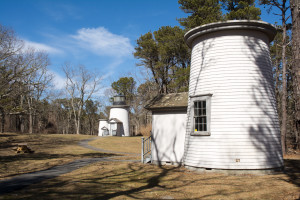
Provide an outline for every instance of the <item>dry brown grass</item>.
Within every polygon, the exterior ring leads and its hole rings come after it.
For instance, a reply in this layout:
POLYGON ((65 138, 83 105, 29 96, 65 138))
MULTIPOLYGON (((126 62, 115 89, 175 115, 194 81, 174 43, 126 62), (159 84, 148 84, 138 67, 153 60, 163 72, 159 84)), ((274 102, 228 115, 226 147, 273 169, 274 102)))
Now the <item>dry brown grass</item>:
POLYGON ((252 199, 270 199, 274 200, 295 199, 299 198, 299 183, 287 174, 255 176, 251 175, 234 176, 212 173, 197 173, 189 171, 181 166, 181 168, 168 166, 160 167, 152 165, 145 165, 138 163, 131 163, 99 162, 54 179, 49 180, 39 184, 34 185, 10 195, 6 195, 5 198, 12 199, 22 198, 29 199, 40 199, 41 196, 44 199, 55 199, 59 198, 68 199, 169 199, 252 199))
POLYGON ((16 175, 49 168, 53 166, 64 164, 80 158, 89 157, 97 157, 106 156, 103 153, 97 152, 78 146, 78 142, 81 140, 90 138, 93 136, 79 135, 49 135, 31 134, 33 135, 25 134, 20 134, 6 133, 4 134, 0 134, 0 179, 7 178, 16 175), (36 152, 30 154, 26 154, 22 153, 18 154, 11 149, 18 143, 27 143, 30 148, 36 152))
POLYGON ((152 125, 150 124, 146 124, 148 125, 141 126, 139 130, 139 133, 143 136, 150 136, 151 135, 152 125))
MULTIPOLYGON (((190 171, 182 167, 165 166, 161 167, 147 164, 124 162, 124 157, 120 157, 118 162, 100 162, 92 164, 56 178, 44 181, 14 192, 0 196, 0 199, 169 199, 267 199, 282 200, 296 199, 300 198, 299 187, 300 189, 300 155, 294 155, 285 160, 287 169, 286 173, 282 173, 275 175, 263 175, 259 176, 249 175, 243 175, 237 176, 212 173, 198 173, 190 171)), ((1 152, 1 160, 0 167, 2 176, 7 177, 11 173, 8 169, 4 170, 3 167, 10 168, 11 164, 22 171, 25 169, 19 167, 20 163, 28 171, 32 170, 36 167, 46 167, 48 162, 50 165, 63 163, 66 159, 70 160, 85 157, 98 156, 105 156, 103 154, 79 147, 77 144, 79 140, 90 138, 89 136, 63 135, 8 135, 0 136, 1 152), (37 153, 31 154, 15 155, 15 152, 10 151, 12 143, 17 143, 20 142, 27 142, 37 153), (6 153, 6 156, 2 156, 2 153, 6 153), (40 155, 35 157, 36 154, 40 155)), ((89 143, 91 145, 101 148, 116 151, 123 151, 131 153, 139 153, 140 145, 140 137, 106 137, 89 143)))
POLYGON ((89 142, 89 145, 99 148, 113 151, 131 153, 135 153, 139 154, 141 151, 141 137, 137 136, 133 137, 102 137, 97 140, 96 140, 89 142))

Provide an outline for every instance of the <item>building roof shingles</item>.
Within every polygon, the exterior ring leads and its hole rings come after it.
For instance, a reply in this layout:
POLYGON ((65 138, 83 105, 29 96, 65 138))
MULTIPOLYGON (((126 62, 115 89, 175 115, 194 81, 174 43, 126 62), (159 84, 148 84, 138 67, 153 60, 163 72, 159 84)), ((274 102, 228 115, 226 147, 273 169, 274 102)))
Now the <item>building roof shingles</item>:
POLYGON ((157 96, 148 103, 145 107, 146 109, 151 110, 159 110, 169 108, 174 109, 179 108, 183 108, 187 107, 188 103, 188 92, 183 92, 181 93, 175 93, 165 94, 161 94, 157 96))

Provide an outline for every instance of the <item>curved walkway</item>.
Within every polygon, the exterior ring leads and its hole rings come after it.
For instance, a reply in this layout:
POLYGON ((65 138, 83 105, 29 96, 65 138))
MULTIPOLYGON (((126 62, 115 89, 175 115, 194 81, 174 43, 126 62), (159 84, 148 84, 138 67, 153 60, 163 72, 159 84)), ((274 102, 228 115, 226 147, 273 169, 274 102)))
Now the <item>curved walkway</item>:
MULTIPOLYGON (((79 159, 74 161, 67 164, 57 166, 44 170, 34 172, 20 175, 14 177, 7 180, 0 180, 0 195, 21 189, 32 184, 38 183, 47 179, 51 179, 67 173, 69 173, 75 170, 90 164, 101 161, 125 162, 141 162, 138 160, 118 160, 112 159, 121 156, 110 156, 112 157, 94 158, 89 158, 79 159)), ((93 141, 91 140, 99 139, 99 137, 95 137, 93 138, 81 141, 79 143, 80 146, 96 151, 107 153, 123 154, 125 155, 120 157, 129 157, 129 155, 137 156, 141 154, 111 151, 94 147, 89 145, 88 142, 93 141)))

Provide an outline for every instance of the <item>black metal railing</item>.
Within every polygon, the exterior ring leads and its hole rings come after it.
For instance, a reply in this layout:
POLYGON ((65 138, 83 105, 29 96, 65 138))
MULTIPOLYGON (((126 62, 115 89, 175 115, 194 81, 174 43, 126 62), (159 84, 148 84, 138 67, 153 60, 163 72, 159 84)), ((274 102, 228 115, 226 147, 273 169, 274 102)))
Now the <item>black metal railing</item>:
POLYGON ((141 162, 143 163, 147 163, 147 162, 151 161, 151 148, 152 138, 150 135, 148 138, 144 138, 144 137, 141 138, 142 140, 141 158, 141 162))

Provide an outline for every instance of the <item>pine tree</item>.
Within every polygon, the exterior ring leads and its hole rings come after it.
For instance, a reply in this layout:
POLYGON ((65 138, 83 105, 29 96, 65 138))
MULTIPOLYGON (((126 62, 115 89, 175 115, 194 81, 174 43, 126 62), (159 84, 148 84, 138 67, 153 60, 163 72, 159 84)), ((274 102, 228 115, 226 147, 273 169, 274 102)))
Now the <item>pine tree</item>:
POLYGON ((202 25, 215 22, 222 21, 223 17, 221 9, 221 5, 218 1, 214 0, 179 0, 178 3, 181 4, 180 9, 184 11, 186 13, 191 14, 186 18, 182 18, 178 19, 179 23, 187 29, 189 29, 202 25))
POLYGON ((175 81, 181 79, 182 74, 182 70, 186 72, 190 64, 190 51, 184 41, 184 32, 181 28, 177 27, 163 26, 159 30, 152 32, 154 33, 149 32, 141 36, 137 41, 137 46, 135 50, 134 56, 141 61, 139 65, 143 66, 150 70, 153 79, 159 89, 159 93, 164 93, 177 92, 185 89, 181 89, 188 86, 188 81, 175 81))
POLYGON ((261 11, 259 8, 255 7, 255 1, 253 0, 222 0, 223 7, 228 13, 225 14, 225 19, 228 20, 245 20, 243 19, 250 20, 258 20, 260 19, 261 11))

